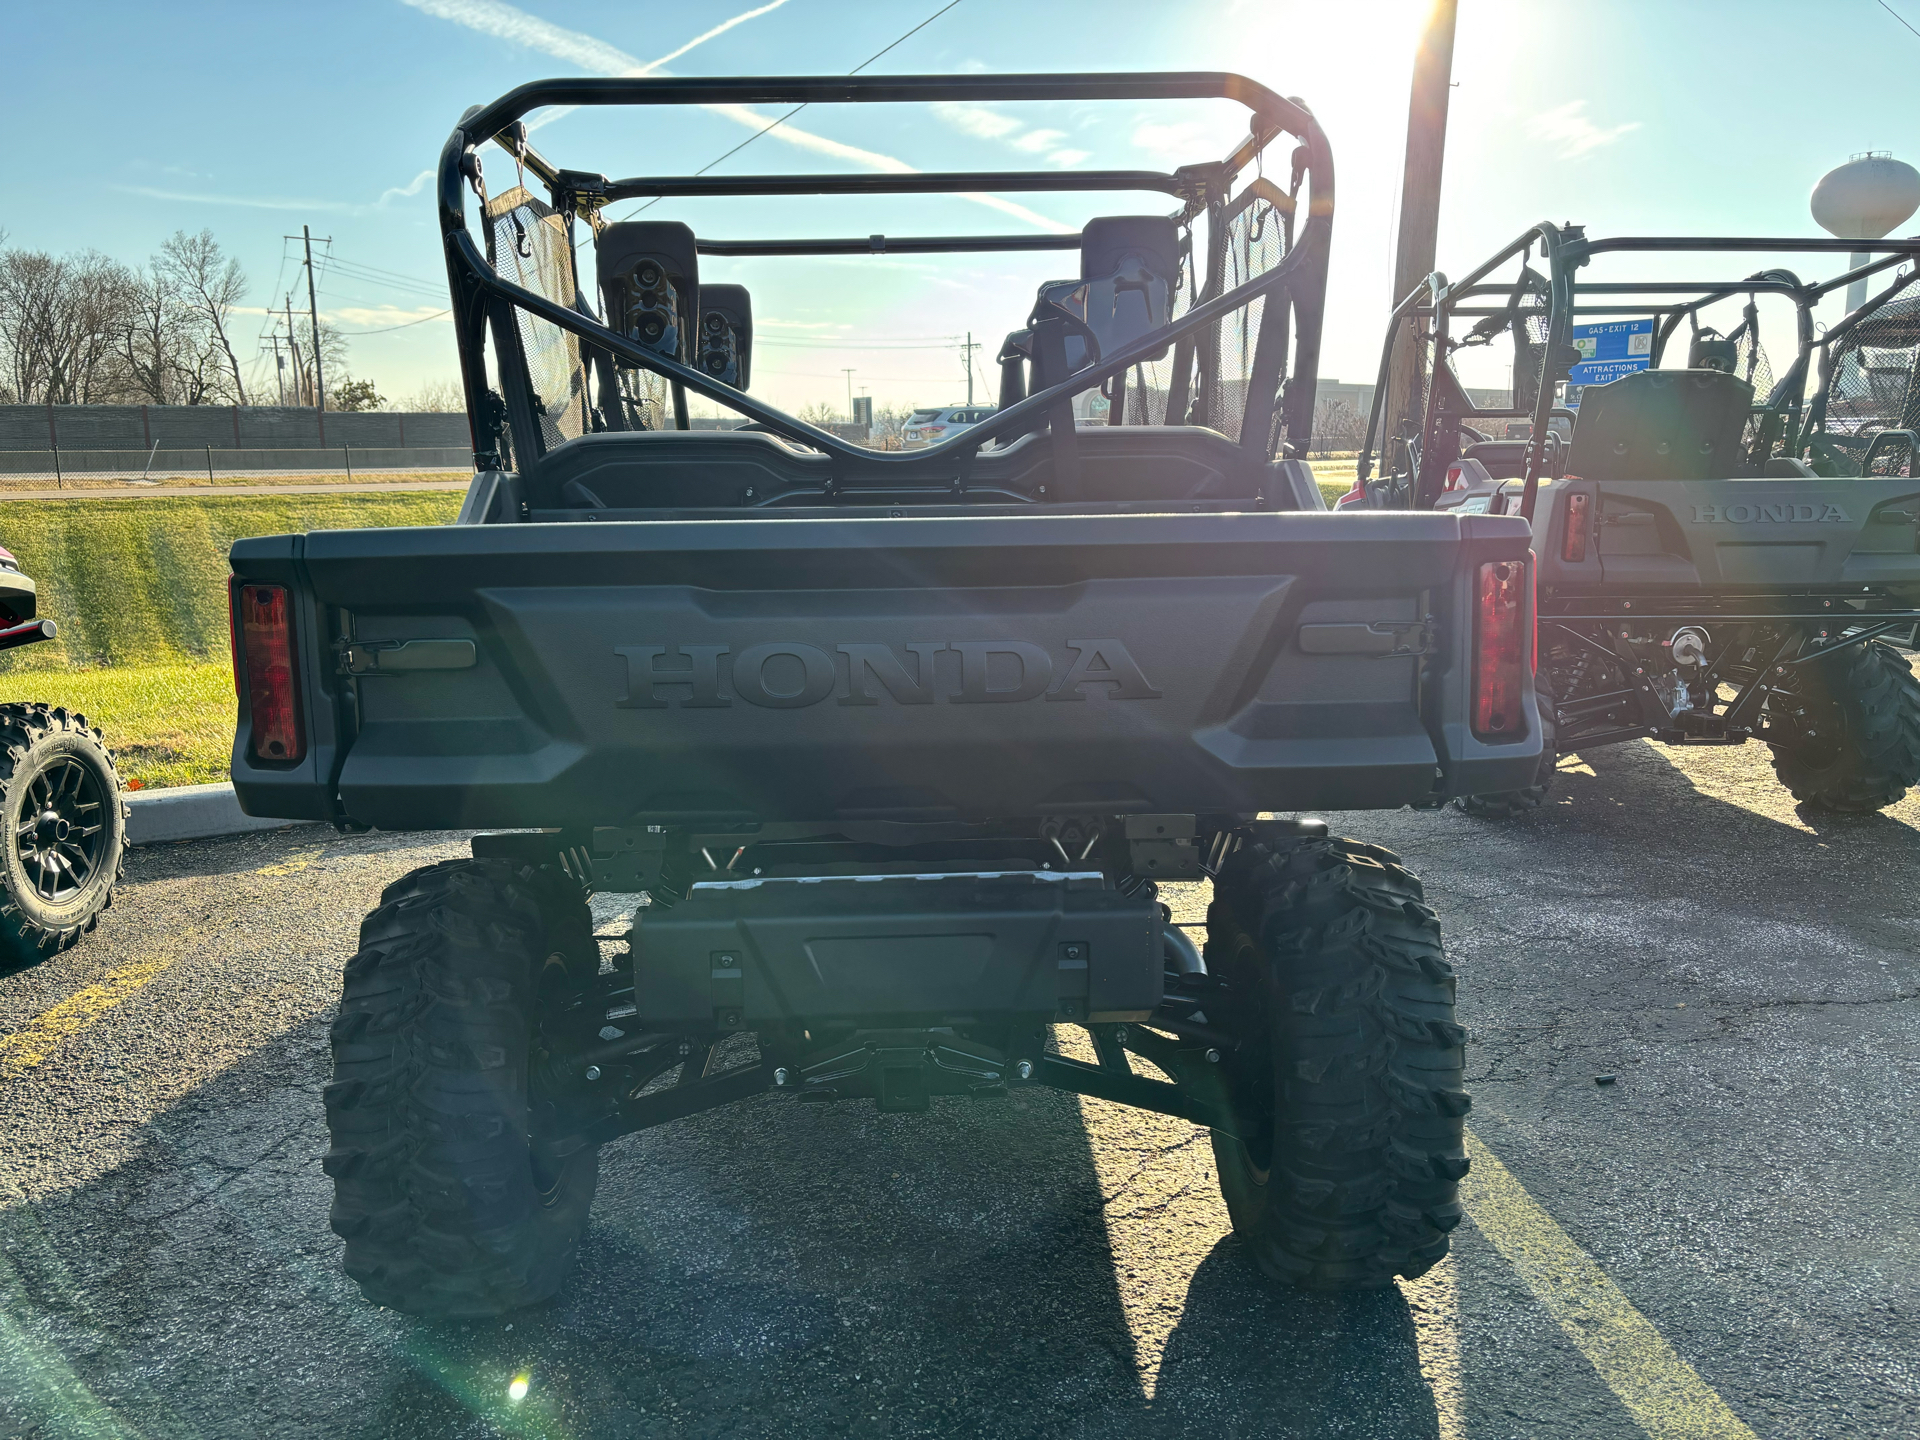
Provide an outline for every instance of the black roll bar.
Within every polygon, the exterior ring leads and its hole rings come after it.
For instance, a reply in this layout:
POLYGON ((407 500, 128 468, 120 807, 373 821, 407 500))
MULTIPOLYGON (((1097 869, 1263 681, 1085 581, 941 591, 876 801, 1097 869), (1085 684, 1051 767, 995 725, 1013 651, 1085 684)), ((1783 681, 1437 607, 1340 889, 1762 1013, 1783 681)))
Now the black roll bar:
POLYGON ((1194 185, 1192 177, 1141 170, 1092 170, 1047 172, 920 172, 908 174, 843 174, 727 176, 687 176, 621 179, 606 182, 606 200, 614 202, 637 198, 704 198, 745 196, 848 195, 1102 191, 1149 191, 1184 196, 1194 185))
POLYGON ((1068 234, 906 237, 875 235, 865 237, 785 240, 695 240, 698 253, 729 257, 743 257, 959 253, 1079 250, 1083 241, 1079 231, 1068 234))
MULTIPOLYGON (((1334 173, 1327 137, 1307 108, 1246 77, 1220 70, 1123 74, 566 78, 524 83, 488 105, 469 108, 441 151, 436 190, 470 422, 490 412, 484 344, 488 296, 508 300, 609 351, 839 458, 866 466, 921 466, 946 453, 971 453, 985 440, 1025 432, 1048 406, 1100 383, 1259 295, 1286 290, 1301 313, 1295 336, 1295 364, 1281 404, 1289 438, 1304 443, 1311 432, 1326 264, 1335 198, 1334 173), (1196 305, 1177 322, 995 416, 994 420, 921 452, 896 457, 860 449, 625 339, 598 322, 496 276, 466 227, 464 184, 480 180, 478 146, 493 139, 548 186, 558 213, 596 210, 610 198, 605 177, 556 167, 529 146, 521 117, 542 106, 890 103, 1137 100, 1228 99, 1251 111, 1249 135, 1220 163, 1183 167, 1171 177, 1188 219, 1225 198, 1218 192, 1274 138, 1284 132, 1300 140, 1294 166, 1308 181, 1307 221, 1293 252, 1258 280, 1196 305)), ((971 172, 959 177, 916 173, 853 177, 858 194, 909 193, 953 184, 955 189, 1090 189, 1110 186, 1115 174, 1148 177, 1152 172, 1064 172, 1048 178, 1031 172, 971 172)), ((794 184, 794 177, 715 179, 713 194, 783 193, 753 187, 794 184)), ((761 247, 736 254, 849 253, 768 248, 824 242, 733 242, 761 247)), ((1038 237, 1022 249, 1066 248, 1063 237, 1038 237)), ((475 431, 476 464, 490 459, 475 431)), ((981 237, 978 248, 989 249, 1008 237, 981 237)), ((655 186, 677 182, 655 179, 633 183, 655 186)))

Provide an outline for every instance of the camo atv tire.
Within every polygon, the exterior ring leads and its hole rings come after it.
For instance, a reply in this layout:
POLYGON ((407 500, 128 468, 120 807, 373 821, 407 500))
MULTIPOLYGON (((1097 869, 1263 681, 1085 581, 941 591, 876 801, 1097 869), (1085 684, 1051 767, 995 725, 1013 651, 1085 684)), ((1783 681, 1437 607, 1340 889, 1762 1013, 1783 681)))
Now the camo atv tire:
POLYGON ((37 703, 0 703, 0 927, 0 971, 27 966, 70 947, 95 928, 121 875, 125 855, 127 808, 112 755, 85 716, 37 703))
POLYGON ((1470 1100, 1463 1087, 1465 1031, 1454 1020, 1455 974, 1443 955, 1439 926, 1417 880, 1390 851, 1348 840, 1326 838, 1245 845, 1222 866, 1208 918, 1207 966, 1227 981, 1243 1045, 1226 1061, 1244 1113, 1262 1114, 1267 1123, 1252 1142, 1214 1132, 1212 1147, 1233 1228, 1259 1268, 1272 1278, 1316 1290, 1369 1290, 1423 1274, 1448 1252, 1448 1234, 1461 1219, 1456 1186, 1469 1167, 1462 1138, 1470 1100))
POLYGON ((554 1161, 541 1146, 539 1016, 581 992, 598 969, 598 953, 582 892, 558 873, 491 858, 426 866, 389 886, 361 927, 360 949, 346 967, 343 999, 331 1034, 336 1077, 324 1093, 332 1146, 322 1164, 336 1186, 330 1225, 346 1241, 345 1268, 371 1302, 423 1317, 491 1316, 550 1298, 571 1269, 597 1182, 597 1152, 590 1146, 554 1161))
POLYGON ((1772 745, 1776 776, 1799 803, 1841 812, 1869 812, 1897 803, 1917 782, 1921 766, 1917 728, 1921 725, 1916 679, 1904 654, 1882 641, 1868 641, 1831 654, 1807 665, 1801 693, 1807 710, 1802 723, 1812 720, 1815 734, 1792 746, 1772 745))

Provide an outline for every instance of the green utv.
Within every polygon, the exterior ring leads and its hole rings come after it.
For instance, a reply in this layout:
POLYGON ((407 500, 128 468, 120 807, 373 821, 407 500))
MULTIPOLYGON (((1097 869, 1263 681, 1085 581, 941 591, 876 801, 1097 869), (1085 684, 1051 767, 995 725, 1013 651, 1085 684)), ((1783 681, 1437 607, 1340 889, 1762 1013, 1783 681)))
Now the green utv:
POLYGON ((1530 521, 1539 572, 1536 709, 1549 743, 1532 785, 1458 798, 1469 812, 1503 816, 1543 804, 1556 756, 1642 737, 1685 746, 1767 742, 1778 778, 1800 803, 1837 811, 1870 811, 1896 803, 1917 783, 1917 563, 1917 240, 1587 238, 1580 227, 1541 224, 1456 282, 1434 273, 1395 309, 1354 487, 1335 508, 1517 516, 1530 521), (1812 284, 1781 267, 1713 281, 1678 280, 1674 256, 1728 256, 1865 251, 1867 263, 1812 284), (1476 347, 1512 347, 1511 403, 1478 406, 1456 372, 1476 347), (1764 315, 1791 339, 1792 361, 1777 379, 1761 340, 1764 315), (1850 310, 1823 332, 1814 321, 1818 303, 1847 288, 1850 310), (1377 444, 1385 454, 1384 474, 1372 474, 1377 444))
POLYGON ((478 471, 454 525, 254 538, 232 548, 241 704, 231 775, 249 813, 391 829, 482 828, 471 857, 399 878, 364 923, 334 1027, 327 1168, 347 1269, 371 1300, 421 1314, 479 1315, 542 1300, 564 1284, 595 1190, 598 1148, 624 1134, 768 1092, 806 1104, 865 1098, 899 1113, 1045 1085, 1209 1126, 1232 1223, 1264 1272, 1308 1287, 1380 1287, 1433 1266, 1460 1216, 1463 1039, 1436 916, 1394 854, 1278 812, 1395 807, 1527 784, 1543 747, 1528 708, 1532 585, 1525 522, 1495 515, 1329 515, 1306 463, 1334 199, 1328 142, 1306 108, 1238 75, 1177 74, 550 80, 466 114, 441 155, 437 190, 478 471), (1237 103, 1249 130, 1225 158, 1175 169, 619 178, 557 167, 530 147, 520 118, 539 106, 1175 102, 1237 103), (960 254, 1057 250, 1061 275, 1010 311, 998 410, 923 449, 881 452, 804 423, 750 395, 753 307, 726 258, 960 254), (668 219, 611 220, 616 204, 715 198, 869 195, 1145 192, 1143 213, 1093 217, 1073 234, 876 235, 728 240, 668 219), (1214 887, 1204 947, 1173 924, 1156 886, 1209 879, 1214 887), (643 895, 630 932, 603 954, 589 921, 588 892, 643 895), (690 394, 739 414, 738 430, 692 430, 690 394), (1286 187, 1258 174, 1263 147, 1293 136, 1286 187), (1060 1052, 1056 1027, 1086 1027, 1093 1060, 1060 1052), (508 184, 490 189, 482 145, 506 150, 508 184))

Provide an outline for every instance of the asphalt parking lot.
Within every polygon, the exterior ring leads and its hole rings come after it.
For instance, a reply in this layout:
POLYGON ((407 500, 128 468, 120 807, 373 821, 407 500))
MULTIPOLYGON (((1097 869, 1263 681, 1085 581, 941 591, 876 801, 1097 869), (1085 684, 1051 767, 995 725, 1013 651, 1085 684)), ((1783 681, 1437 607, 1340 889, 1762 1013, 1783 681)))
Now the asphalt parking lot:
MULTIPOLYGON (((492 1323, 428 1324, 366 1306, 339 1270, 320 1159, 327 1025, 360 916, 402 871, 464 850, 459 837, 287 832, 139 851, 102 930, 77 952, 0 981, 0 1432, 25 1435, 998 1435, 1575 1436, 1666 1433, 1908 1437, 1917 1433, 1916 808, 1840 819, 1796 813, 1757 748, 1673 752, 1638 744, 1566 761, 1559 803, 1515 822, 1407 812, 1336 817, 1343 832, 1397 847, 1424 876, 1461 971, 1477 1161, 1453 1258, 1392 1292, 1333 1298, 1274 1291, 1241 1262, 1217 1194, 1206 1137, 1187 1124, 1045 1092, 884 1117, 863 1103, 808 1109, 771 1095, 613 1143, 577 1277, 553 1306, 492 1323)), ((1196 886, 1171 899, 1197 921, 1206 898, 1196 886)))

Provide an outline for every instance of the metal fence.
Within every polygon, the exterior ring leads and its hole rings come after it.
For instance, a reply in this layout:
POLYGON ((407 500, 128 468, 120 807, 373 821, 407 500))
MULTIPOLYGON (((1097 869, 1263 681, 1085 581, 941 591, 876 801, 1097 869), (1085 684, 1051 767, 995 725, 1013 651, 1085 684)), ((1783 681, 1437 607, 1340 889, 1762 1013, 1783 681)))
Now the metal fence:
POLYGON ((346 483, 357 481, 396 481, 441 477, 466 478, 472 471, 472 451, 465 446, 421 447, 357 447, 281 449, 203 447, 137 450, 0 450, 0 488, 94 489, 111 486, 176 484, 218 485, 250 482, 291 483, 306 480, 346 483))

